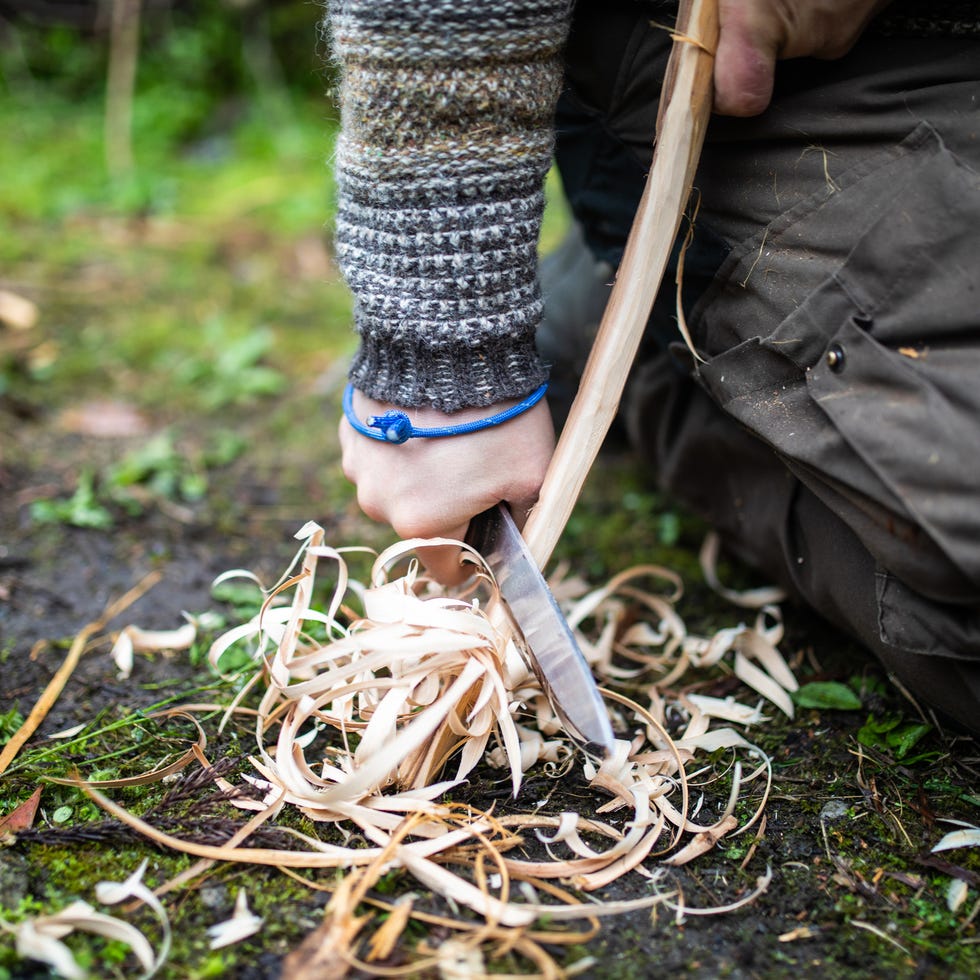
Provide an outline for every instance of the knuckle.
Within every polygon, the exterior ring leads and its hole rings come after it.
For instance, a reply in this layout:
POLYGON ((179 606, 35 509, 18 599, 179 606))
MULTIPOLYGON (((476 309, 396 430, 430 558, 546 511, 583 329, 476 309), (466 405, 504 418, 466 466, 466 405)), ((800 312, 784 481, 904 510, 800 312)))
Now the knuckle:
POLYGON ((384 497, 373 492, 371 488, 359 485, 357 495, 358 504, 363 513, 373 521, 384 522, 388 520, 388 515, 384 497))
POLYGON ((391 522, 392 527, 401 538, 429 538, 439 536, 439 531, 432 520, 425 514, 421 512, 409 512, 394 515, 391 522))
POLYGON ((423 499, 407 499, 400 502, 390 515, 390 523, 397 534, 404 538, 429 538, 445 536, 450 528, 456 527, 460 522, 451 518, 438 501, 423 499))

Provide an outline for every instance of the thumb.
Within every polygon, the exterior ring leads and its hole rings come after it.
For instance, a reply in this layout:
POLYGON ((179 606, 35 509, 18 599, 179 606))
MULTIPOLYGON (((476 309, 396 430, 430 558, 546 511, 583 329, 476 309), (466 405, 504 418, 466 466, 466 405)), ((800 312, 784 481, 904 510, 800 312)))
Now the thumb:
POLYGON ((757 23, 753 24, 748 15, 749 5, 730 1, 719 4, 720 31, 714 71, 715 93, 714 108, 719 114, 737 116, 753 116, 762 113, 768 106, 772 96, 776 60, 780 45, 779 38, 757 23))

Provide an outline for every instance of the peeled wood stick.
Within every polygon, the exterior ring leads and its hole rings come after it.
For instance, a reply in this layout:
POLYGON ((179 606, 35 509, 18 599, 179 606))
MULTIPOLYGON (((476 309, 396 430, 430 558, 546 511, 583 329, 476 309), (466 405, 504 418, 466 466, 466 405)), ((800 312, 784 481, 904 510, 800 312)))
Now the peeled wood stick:
POLYGON ((717 0, 682 0, 658 114, 657 137, 652 165, 612 291, 575 400, 551 462, 536 505, 522 533, 539 568, 545 566, 571 514, 587 476, 618 409, 619 402, 665 270, 692 185, 712 104, 714 55, 718 34, 717 0))

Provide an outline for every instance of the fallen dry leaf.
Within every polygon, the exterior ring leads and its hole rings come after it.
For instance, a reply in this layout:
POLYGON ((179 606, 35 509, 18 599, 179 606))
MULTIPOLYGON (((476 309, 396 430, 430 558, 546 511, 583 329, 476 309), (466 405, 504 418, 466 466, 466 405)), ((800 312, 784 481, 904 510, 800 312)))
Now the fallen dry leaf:
POLYGON ((369 952, 367 958, 368 962, 387 959, 393 951, 411 917, 413 907, 414 897, 411 893, 396 899, 392 911, 371 937, 369 941, 369 952))
POLYGON ((37 324, 39 317, 39 311, 37 305, 32 301, 8 290, 0 290, 0 322, 13 329, 20 330, 27 330, 32 328, 37 324))
POLYGON ((17 806, 12 812, 0 819, 0 838, 17 833, 18 831, 30 829, 33 825, 41 797, 42 787, 39 786, 28 799, 17 806))
POLYGON ((149 423, 143 414, 133 405, 115 400, 96 400, 83 403, 66 409, 59 414, 57 424, 62 431, 104 438, 121 438, 143 435, 149 431, 149 423))
POLYGON ((354 878, 348 877, 341 882, 325 911, 323 922, 305 938, 301 944, 284 958, 282 966, 282 975, 293 980, 341 980, 346 977, 351 967, 350 949, 354 940, 369 916, 355 917, 350 902, 350 897, 355 885, 354 878))

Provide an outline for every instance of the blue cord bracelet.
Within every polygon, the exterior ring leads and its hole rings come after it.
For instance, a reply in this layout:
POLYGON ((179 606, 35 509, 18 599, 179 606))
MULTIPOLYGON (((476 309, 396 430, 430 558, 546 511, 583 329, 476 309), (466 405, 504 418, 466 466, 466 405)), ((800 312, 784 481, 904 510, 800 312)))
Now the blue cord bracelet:
POLYGON ((358 433, 373 439, 394 444, 402 444, 410 438, 436 438, 468 434, 499 425, 527 411, 541 400, 549 386, 545 383, 516 405, 499 413, 470 422, 440 427, 415 427, 406 413, 392 409, 379 416, 370 416, 364 423, 355 416, 353 406, 353 385, 347 384, 343 398, 343 411, 349 423, 358 433))

